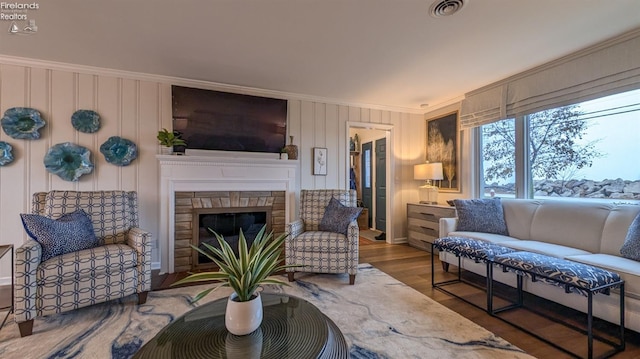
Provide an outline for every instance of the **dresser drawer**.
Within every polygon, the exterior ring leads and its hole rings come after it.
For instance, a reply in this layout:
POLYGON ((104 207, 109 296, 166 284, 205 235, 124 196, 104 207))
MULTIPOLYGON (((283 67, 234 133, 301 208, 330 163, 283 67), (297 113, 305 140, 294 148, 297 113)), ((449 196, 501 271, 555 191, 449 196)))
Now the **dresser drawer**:
POLYGON ((451 207, 433 205, 417 204, 407 204, 407 241, 410 246, 427 251, 431 250, 430 244, 439 237, 439 220, 442 218, 450 218, 456 216, 455 209, 451 207))
POLYGON ((418 218, 426 220, 435 222, 439 222, 439 218, 446 218, 455 217, 455 209, 451 208, 430 207, 415 205, 408 205, 408 218, 418 218))
POLYGON ((414 218, 408 218, 408 231, 412 232, 427 234, 431 236, 437 237, 439 233, 439 223, 427 220, 420 219, 414 218))

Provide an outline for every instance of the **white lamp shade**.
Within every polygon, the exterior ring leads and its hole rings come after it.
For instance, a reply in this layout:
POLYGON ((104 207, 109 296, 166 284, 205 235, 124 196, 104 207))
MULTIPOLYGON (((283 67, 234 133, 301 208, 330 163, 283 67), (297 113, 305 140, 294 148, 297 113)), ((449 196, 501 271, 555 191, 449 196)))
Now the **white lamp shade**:
POLYGON ((419 180, 443 180, 443 170, 442 163, 425 163, 423 164, 414 165, 414 179, 419 180))

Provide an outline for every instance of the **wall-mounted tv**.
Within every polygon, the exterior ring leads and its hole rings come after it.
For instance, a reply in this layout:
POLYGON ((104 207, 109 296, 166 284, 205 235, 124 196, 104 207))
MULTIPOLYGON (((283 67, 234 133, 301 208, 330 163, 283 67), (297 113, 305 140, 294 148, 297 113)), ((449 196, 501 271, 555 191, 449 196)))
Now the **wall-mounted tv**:
POLYGON ((176 86, 172 86, 172 101, 173 129, 180 134, 187 143, 187 149, 279 153, 286 144, 287 100, 176 86))

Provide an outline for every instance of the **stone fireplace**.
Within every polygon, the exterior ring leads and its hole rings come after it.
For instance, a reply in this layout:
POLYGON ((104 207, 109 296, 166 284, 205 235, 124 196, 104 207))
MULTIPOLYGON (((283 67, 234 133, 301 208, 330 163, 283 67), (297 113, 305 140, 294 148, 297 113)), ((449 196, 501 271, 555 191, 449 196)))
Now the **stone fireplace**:
MULTIPOLYGON (((258 214, 259 220, 254 223, 261 225, 266 224, 268 230, 273 230, 275 236, 285 232, 285 191, 199 191, 197 192, 175 192, 175 233, 174 256, 174 271, 179 272, 209 268, 214 266, 211 262, 203 260, 197 252, 192 249, 191 245, 199 247, 204 237, 209 237, 213 239, 213 235, 207 232, 205 228, 210 228, 223 235, 233 239, 233 232, 227 223, 217 226, 213 223, 202 223, 203 216, 212 215, 239 216, 238 221, 243 217, 256 217, 256 214, 264 213, 263 217, 258 214)), ((251 224, 245 220, 246 225, 238 223, 238 227, 243 227, 244 234, 253 233, 251 224)), ((237 241, 229 241, 232 246, 237 245, 237 241)))
POLYGON ((285 226, 296 214, 296 194, 299 188, 298 161, 294 160, 287 161, 276 159, 274 154, 250 154, 251 157, 237 157, 233 155, 216 154, 215 156, 203 155, 193 156, 157 155, 160 165, 160 230, 158 236, 159 257, 161 273, 192 270, 192 251, 190 246, 193 235, 193 209, 212 208, 227 208, 231 211, 247 207, 271 207, 271 227, 276 234, 285 232, 285 226))

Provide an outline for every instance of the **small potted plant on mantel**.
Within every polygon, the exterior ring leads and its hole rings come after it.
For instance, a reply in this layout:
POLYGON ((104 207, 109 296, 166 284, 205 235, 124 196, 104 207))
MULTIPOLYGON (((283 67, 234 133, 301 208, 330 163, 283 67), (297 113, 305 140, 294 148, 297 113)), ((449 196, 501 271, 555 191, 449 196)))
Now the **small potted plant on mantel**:
POLYGON ((222 236, 210 230, 216 236, 220 249, 203 242, 204 250, 192 245, 192 248, 212 260, 220 269, 216 272, 206 272, 196 273, 174 283, 173 285, 198 282, 215 281, 223 282, 202 291, 194 297, 193 302, 197 302, 214 290, 220 287, 231 287, 235 292, 228 298, 225 316, 225 324, 229 332, 235 335, 244 335, 252 333, 260 326, 263 316, 262 301, 258 289, 261 284, 268 284, 289 285, 283 281, 269 277, 274 273, 296 265, 281 265, 282 246, 288 234, 283 234, 272 240, 273 232, 266 234, 266 224, 258 233, 249 249, 243 231, 240 231, 237 258, 230 246, 222 236))
POLYGON ((161 147, 161 154, 166 155, 171 155, 173 152, 173 146, 185 146, 186 142, 173 132, 168 131, 168 130, 164 128, 160 131, 158 131, 157 138, 161 147))

